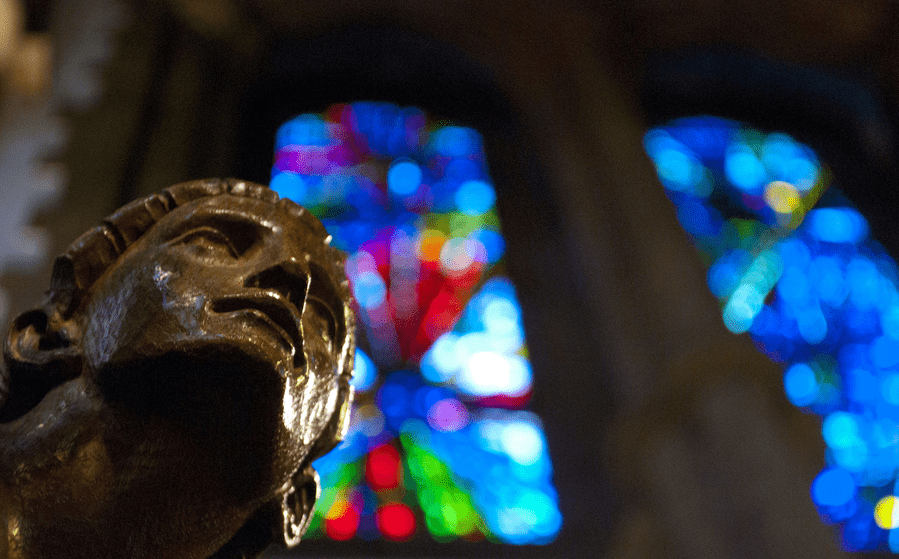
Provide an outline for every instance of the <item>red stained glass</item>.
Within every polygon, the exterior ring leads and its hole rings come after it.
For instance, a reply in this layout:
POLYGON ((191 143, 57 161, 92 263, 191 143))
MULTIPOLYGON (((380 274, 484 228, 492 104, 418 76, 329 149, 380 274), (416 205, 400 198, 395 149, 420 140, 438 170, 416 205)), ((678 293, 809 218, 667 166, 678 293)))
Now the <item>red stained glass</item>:
POLYGON ((457 271, 443 269, 439 261, 414 260, 415 266, 409 269, 398 269, 391 263, 390 254, 391 241, 396 233, 396 228, 389 228, 380 232, 376 238, 363 244, 359 252, 367 254, 374 266, 373 270, 382 278, 388 291, 385 306, 372 309, 356 309, 374 326, 392 327, 395 333, 389 337, 398 339, 400 355, 403 360, 416 362, 439 336, 450 330, 459 317, 473 290, 486 272, 486 264, 475 259, 466 267, 457 271), (394 282, 394 278, 402 278, 407 276, 414 279, 409 295, 410 301, 400 300, 397 294, 406 295, 394 282))
POLYGON ((499 394, 492 396, 483 397, 478 399, 478 403, 482 406, 509 409, 521 409, 529 403, 532 393, 531 389, 520 395, 515 395, 499 394))
POLYGON ((325 531, 330 538, 339 541, 349 540, 355 536, 359 525, 359 513, 354 506, 345 503, 336 505, 340 510, 338 515, 334 516, 329 515, 325 520, 325 531))
POLYGON ((401 470, 400 455, 396 448, 390 444, 384 444, 371 451, 366 458, 366 479, 371 487, 376 491, 391 489, 398 487, 400 483, 401 470))
POLYGON ((392 503, 381 506, 376 513, 376 521, 379 529, 385 538, 395 541, 405 541, 411 538, 414 534, 416 526, 416 520, 414 515, 410 508, 405 503, 392 503))

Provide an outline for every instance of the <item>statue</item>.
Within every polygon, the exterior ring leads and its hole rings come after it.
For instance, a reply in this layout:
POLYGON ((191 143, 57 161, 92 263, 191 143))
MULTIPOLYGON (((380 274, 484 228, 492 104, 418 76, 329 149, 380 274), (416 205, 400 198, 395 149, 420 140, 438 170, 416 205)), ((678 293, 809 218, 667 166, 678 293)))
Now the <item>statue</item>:
POLYGON ((131 203, 79 238, 55 263, 46 304, 14 319, 6 342, 0 388, 0 559, 107 558, 221 559, 256 557, 273 541, 296 546, 309 520, 319 487, 312 461, 332 449, 344 435, 352 396, 350 382, 354 352, 354 321, 340 252, 328 245, 330 238, 320 223, 301 207, 260 185, 230 179, 187 182, 131 203))

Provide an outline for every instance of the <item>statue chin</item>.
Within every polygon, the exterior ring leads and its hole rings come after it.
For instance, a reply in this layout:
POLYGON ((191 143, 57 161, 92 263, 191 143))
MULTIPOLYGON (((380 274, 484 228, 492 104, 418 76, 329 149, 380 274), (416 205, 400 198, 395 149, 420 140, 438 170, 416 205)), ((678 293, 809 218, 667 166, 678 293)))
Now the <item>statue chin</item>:
POLYGON ((307 212, 262 186, 229 179, 188 182, 125 206, 80 238, 57 260, 46 304, 15 319, 8 334, 0 389, 0 559, 111 558, 220 559, 255 557, 271 543, 296 546, 311 515, 319 481, 310 463, 339 443, 349 410, 354 331, 341 254, 327 245, 327 233, 307 212))

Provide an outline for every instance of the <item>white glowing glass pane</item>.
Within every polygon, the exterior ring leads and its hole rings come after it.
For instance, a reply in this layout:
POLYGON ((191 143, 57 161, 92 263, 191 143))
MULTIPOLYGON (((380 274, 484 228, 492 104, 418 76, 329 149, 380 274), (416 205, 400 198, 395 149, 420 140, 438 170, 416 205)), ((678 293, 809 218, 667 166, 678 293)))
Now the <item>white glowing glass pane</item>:
POLYGON ((542 435, 539 429, 531 423, 519 421, 510 423, 504 426, 502 434, 502 448, 515 461, 524 465, 531 465, 538 461, 542 456, 545 450, 542 435))

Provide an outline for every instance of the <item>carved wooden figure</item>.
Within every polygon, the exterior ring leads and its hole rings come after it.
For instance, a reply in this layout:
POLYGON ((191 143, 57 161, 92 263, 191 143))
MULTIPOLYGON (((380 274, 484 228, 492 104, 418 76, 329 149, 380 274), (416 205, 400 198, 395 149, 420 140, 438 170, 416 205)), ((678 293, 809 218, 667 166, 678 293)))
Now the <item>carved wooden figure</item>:
POLYGON ((341 253, 328 245, 328 233, 307 211, 263 186, 229 179, 183 183, 127 205, 73 243, 56 261, 46 304, 14 319, 6 342, 0 388, 0 559, 104 558, 215 559, 255 557, 273 541, 296 546, 309 520, 319 484, 311 462, 337 445, 345 430, 352 393, 350 382, 354 351, 354 323, 341 253))

